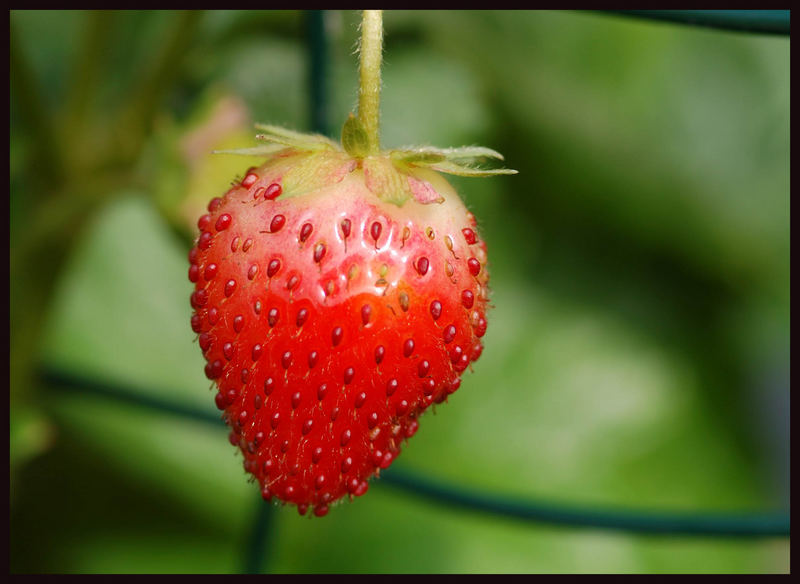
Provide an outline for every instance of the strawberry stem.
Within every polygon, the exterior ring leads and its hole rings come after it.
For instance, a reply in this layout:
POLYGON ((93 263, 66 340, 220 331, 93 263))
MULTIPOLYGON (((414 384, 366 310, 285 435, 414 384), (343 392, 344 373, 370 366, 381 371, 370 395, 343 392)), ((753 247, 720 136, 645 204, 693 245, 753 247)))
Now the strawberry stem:
POLYGON ((376 155, 380 150, 379 127, 379 111, 381 80, 382 42, 383 41, 382 10, 364 10, 362 14, 360 51, 360 80, 358 110, 358 120, 366 135, 366 155, 376 155))

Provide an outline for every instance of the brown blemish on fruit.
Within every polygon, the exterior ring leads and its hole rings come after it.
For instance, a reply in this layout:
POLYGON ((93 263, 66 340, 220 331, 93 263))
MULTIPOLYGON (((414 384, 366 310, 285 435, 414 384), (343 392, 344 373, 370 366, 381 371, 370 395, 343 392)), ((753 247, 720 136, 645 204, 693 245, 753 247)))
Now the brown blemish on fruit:
POLYGON ((407 312, 409 309, 409 303, 410 303, 408 294, 405 292, 400 292, 398 296, 398 301, 403 312, 407 312))

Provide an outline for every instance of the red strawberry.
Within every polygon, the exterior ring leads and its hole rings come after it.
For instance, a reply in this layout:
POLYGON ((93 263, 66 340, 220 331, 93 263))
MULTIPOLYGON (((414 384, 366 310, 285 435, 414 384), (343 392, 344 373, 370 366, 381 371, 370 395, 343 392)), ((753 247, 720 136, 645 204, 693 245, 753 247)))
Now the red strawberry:
POLYGON ((443 177, 426 166, 463 174, 496 174, 471 169, 462 162, 480 156, 500 156, 486 149, 396 151, 356 159, 325 138, 303 136, 273 127, 261 127, 271 134, 263 138, 283 145, 265 164, 251 170, 221 198, 214 198, 198 222, 200 234, 190 254, 189 278, 194 284, 192 326, 207 362, 205 374, 217 384, 216 402, 231 429, 230 440, 244 454, 244 468, 260 482, 262 496, 296 504, 301 515, 312 505, 315 515, 326 515, 330 504, 347 495, 361 496, 368 489, 368 479, 393 463, 404 441, 417 432, 419 416, 432 404, 442 402, 459 387, 462 372, 481 355, 488 296, 487 248, 478 235, 475 219, 443 177))

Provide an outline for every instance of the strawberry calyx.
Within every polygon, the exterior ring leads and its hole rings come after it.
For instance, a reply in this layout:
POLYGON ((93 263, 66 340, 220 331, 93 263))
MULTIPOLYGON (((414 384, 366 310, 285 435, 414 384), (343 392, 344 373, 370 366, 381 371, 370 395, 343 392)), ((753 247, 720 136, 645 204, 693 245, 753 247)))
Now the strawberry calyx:
POLYGON ((417 172, 420 167, 463 177, 482 177, 516 174, 516 170, 505 168, 488 168, 480 165, 485 160, 505 160, 501 154, 487 147, 469 146, 454 148, 439 148, 428 146, 411 146, 382 151, 376 155, 368 155, 367 136, 358 118, 351 114, 343 126, 341 143, 319 134, 303 133, 272 125, 256 124, 256 129, 262 132, 255 137, 264 144, 249 148, 214 151, 220 154, 232 154, 249 156, 292 157, 294 162, 283 178, 284 197, 292 197, 340 182, 348 174, 358 168, 363 169, 366 185, 380 200, 402 207, 409 199, 421 204, 441 203, 443 199, 434 187, 417 172))

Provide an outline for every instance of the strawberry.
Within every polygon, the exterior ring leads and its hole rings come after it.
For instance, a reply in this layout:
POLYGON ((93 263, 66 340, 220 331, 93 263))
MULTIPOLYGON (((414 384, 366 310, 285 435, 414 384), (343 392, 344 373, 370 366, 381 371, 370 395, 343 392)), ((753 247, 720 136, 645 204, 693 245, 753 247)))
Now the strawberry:
POLYGON ((220 198, 214 198, 198 222, 199 235, 190 253, 189 281, 193 282, 191 325, 207 363, 205 373, 217 386, 215 401, 230 429, 230 440, 244 455, 244 469, 258 481, 263 497, 295 504, 302 515, 311 507, 321 517, 337 499, 365 494, 370 478, 391 465, 405 441, 417 432, 419 416, 432 405, 443 402, 460 387, 462 373, 481 355, 487 325, 488 279, 486 244, 478 235, 476 220, 438 170, 478 176, 514 171, 480 171, 466 164, 479 156, 500 157, 485 148, 395 150, 375 156, 354 156, 344 133, 345 149, 324 137, 304 135, 271 126, 260 126, 268 145, 238 153, 269 155, 266 162, 251 169, 220 198))

